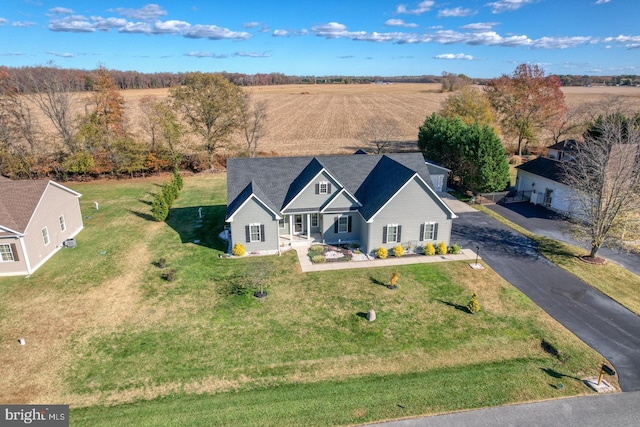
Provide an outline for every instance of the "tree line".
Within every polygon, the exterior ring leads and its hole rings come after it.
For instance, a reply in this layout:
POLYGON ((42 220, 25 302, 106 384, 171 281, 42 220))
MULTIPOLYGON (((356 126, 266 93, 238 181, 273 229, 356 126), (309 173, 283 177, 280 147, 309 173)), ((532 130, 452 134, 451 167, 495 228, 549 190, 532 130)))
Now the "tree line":
POLYGON ((91 90, 81 97, 75 90, 75 80, 67 78, 66 74, 51 74, 43 81, 31 80, 32 92, 25 96, 21 89, 21 81, 17 81, 5 70, 0 69, 0 174, 16 179, 51 177, 62 180, 104 176, 134 176, 180 168, 198 171, 224 165, 224 158, 219 154, 220 148, 228 143, 233 135, 239 133, 246 142, 246 148, 239 154, 251 156, 256 154, 258 141, 265 135, 266 103, 254 101, 249 94, 220 74, 200 73, 185 73, 182 85, 171 86, 169 97, 165 99, 152 96, 142 97, 139 101, 142 136, 131 133, 123 97, 113 75, 108 69, 101 67, 91 75, 91 90), (37 116, 46 118, 47 124, 40 123, 37 116))

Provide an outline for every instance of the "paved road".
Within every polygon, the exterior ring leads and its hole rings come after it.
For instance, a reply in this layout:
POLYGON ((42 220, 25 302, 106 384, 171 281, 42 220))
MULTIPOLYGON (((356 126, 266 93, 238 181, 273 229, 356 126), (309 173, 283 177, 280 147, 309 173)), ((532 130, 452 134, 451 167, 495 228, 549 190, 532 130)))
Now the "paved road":
POLYGON ((559 267, 553 264, 537 253, 535 243, 483 213, 459 213, 459 218, 454 220, 452 240, 467 248, 480 248, 480 255, 486 263, 504 278, 523 292, 539 306, 612 363, 618 372, 620 386, 625 391, 640 391, 640 317, 636 315, 559 267))
POLYGON ((585 396, 527 404, 498 407, 429 417, 374 424, 381 427, 486 427, 527 426, 564 427, 568 426, 597 427, 605 426, 636 427, 640 424, 640 392, 625 393, 585 396))
MULTIPOLYGON (((541 206, 532 204, 527 202, 522 203, 513 203, 505 205, 488 205, 487 207, 507 219, 536 234, 548 237, 580 247, 584 248, 587 253, 590 249, 589 242, 579 242, 573 237, 570 229, 571 225, 560 216, 549 210, 541 206)), ((640 275, 640 254, 634 253, 628 253, 624 251, 606 247, 600 248, 599 255, 616 263, 635 274, 640 275)))

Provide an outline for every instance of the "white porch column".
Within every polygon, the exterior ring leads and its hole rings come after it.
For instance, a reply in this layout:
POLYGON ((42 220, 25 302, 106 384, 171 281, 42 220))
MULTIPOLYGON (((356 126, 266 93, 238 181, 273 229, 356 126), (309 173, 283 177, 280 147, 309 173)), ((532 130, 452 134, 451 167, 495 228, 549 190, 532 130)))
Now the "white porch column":
POLYGON ((310 217, 311 219, 311 214, 305 214, 307 226, 307 240, 311 240, 311 222, 310 217))
POLYGON ((287 218, 289 222, 289 229, 290 241, 293 241, 293 222, 291 219, 291 215, 288 215, 287 218))

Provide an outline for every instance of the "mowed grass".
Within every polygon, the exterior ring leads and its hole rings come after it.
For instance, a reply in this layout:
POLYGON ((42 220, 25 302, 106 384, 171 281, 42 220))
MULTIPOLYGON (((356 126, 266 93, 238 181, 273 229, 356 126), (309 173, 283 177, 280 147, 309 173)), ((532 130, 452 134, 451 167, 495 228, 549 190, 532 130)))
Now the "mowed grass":
POLYGON ((585 249, 532 233, 492 211, 482 206, 473 206, 484 212, 538 243, 538 251, 549 260, 573 274, 586 283, 595 288, 640 316, 640 277, 613 262, 609 262, 605 265, 591 265, 580 260, 579 256, 589 254, 585 249))
POLYGON ((389 268, 301 274, 295 254, 237 259, 219 258, 227 246, 216 237, 222 229, 225 211, 225 174, 204 174, 185 178, 185 187, 166 223, 150 222, 149 201, 167 176, 127 181, 108 181, 68 185, 81 193, 85 230, 77 237, 78 248, 61 251, 30 278, 0 278, 0 363, 4 373, 0 383, 0 402, 65 403, 72 405, 71 422, 76 425, 340 425, 589 393, 579 378, 596 374, 600 357, 491 270, 473 271, 465 262, 402 266, 397 291, 382 286, 393 273, 389 268), (175 282, 164 281, 156 262, 163 256, 178 273, 175 282), (464 310, 472 292, 478 292, 483 311, 473 316, 464 310), (252 295, 260 282, 270 294, 266 300, 256 300, 252 295), (563 357, 556 357, 541 346, 542 339, 551 344, 563 357), (367 323, 363 314, 375 308, 378 320, 367 323), (25 336, 28 346, 17 346, 15 338, 25 336), (205 217, 197 221, 200 206, 205 217), (97 212, 92 202, 101 203, 97 212))

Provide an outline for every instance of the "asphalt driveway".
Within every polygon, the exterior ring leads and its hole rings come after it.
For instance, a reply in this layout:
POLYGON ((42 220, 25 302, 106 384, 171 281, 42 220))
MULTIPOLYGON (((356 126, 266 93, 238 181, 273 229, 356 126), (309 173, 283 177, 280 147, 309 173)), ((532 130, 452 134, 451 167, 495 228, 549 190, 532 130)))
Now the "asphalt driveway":
POLYGON ((480 257, 500 275, 519 289, 544 310, 610 361, 618 372, 620 386, 625 391, 640 391, 640 317, 620 305, 538 254, 535 242, 510 229, 482 212, 460 213, 459 218, 454 220, 452 235, 452 241, 466 248, 480 248, 480 257))
MULTIPOLYGON (((505 205, 488 205, 487 207, 505 218, 526 229, 531 232, 580 247, 584 248, 587 253, 591 250, 588 242, 583 242, 577 241, 572 235, 571 230, 571 224, 564 220, 563 217, 541 206, 526 202, 520 203, 512 203, 505 205)), ((599 255, 618 264, 637 275, 640 275, 640 254, 632 253, 604 246, 599 251, 599 255)))

